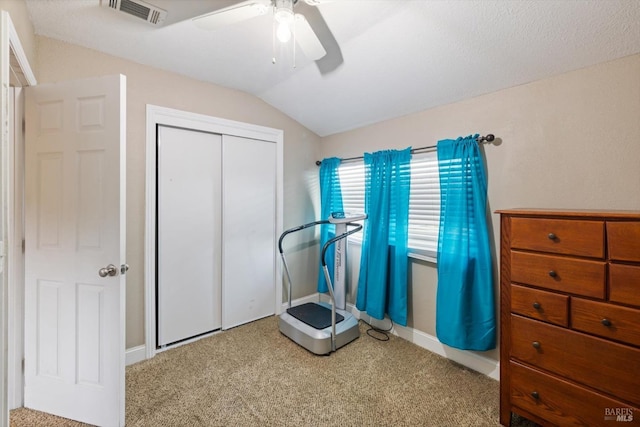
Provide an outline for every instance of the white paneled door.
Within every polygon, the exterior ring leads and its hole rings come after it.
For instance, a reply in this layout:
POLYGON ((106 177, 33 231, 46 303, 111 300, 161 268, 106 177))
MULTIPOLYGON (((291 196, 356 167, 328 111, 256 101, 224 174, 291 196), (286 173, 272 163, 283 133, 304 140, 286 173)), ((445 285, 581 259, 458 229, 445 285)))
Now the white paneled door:
POLYGON ((223 135, 223 142, 223 321, 223 330, 274 314, 275 284, 276 219, 276 143, 228 135, 223 135))
POLYGON ((26 251, 25 300, 25 406, 46 412, 100 426, 124 426, 125 362, 125 183, 125 77, 118 75, 26 88, 25 221, 26 251))
POLYGON ((162 126, 158 126, 157 225, 157 274, 158 346, 163 346, 219 329, 221 322, 221 135, 193 130, 162 126))

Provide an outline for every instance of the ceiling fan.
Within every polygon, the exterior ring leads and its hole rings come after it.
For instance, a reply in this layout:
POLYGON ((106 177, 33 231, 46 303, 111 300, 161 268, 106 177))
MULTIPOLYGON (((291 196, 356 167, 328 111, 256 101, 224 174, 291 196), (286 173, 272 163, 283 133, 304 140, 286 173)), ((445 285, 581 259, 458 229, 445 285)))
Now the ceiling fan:
POLYGON ((232 2, 225 2, 225 7, 192 19, 196 26, 208 30, 212 30, 247 20, 262 15, 273 14, 274 32, 274 38, 283 43, 287 43, 293 38, 305 56, 315 62, 322 74, 335 70, 343 61, 340 49, 333 35, 316 6, 332 0, 243 0, 232 2))

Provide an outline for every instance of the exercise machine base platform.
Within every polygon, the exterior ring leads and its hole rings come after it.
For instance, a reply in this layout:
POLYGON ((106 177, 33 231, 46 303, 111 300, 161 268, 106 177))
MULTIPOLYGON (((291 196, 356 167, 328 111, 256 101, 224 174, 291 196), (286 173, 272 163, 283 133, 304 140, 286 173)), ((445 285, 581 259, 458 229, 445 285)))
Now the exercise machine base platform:
MULTIPOLYGON (((321 330, 331 326, 332 322, 331 317, 331 309, 316 303, 310 302, 295 306, 287 309, 286 312, 292 316, 315 329, 321 330)), ((344 317, 340 314, 336 312, 335 319, 335 323, 337 324, 343 321, 344 317)))
MULTIPOLYGON (((279 316, 279 329, 281 333, 311 352, 318 355, 323 355, 331 353, 331 328, 329 319, 329 326, 323 329, 317 329, 291 315, 286 311, 279 316)), ((359 329, 358 320, 350 313, 344 310, 336 309, 336 315, 341 315, 344 319, 335 325, 336 329, 336 350, 359 337, 360 333, 359 329)), ((317 305, 328 309, 330 315, 331 305, 326 303, 317 303, 317 305)))

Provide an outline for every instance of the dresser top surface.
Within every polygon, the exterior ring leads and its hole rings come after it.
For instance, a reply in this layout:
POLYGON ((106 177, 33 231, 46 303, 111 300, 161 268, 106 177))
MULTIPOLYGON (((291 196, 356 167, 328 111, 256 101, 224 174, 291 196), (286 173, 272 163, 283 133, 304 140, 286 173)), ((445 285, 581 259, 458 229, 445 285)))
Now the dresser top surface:
POLYGON ((601 219, 640 220, 640 210, 590 210, 586 209, 582 210, 552 209, 522 208, 504 209, 496 210, 495 213, 512 216, 528 216, 561 218, 566 217, 588 219, 601 219))

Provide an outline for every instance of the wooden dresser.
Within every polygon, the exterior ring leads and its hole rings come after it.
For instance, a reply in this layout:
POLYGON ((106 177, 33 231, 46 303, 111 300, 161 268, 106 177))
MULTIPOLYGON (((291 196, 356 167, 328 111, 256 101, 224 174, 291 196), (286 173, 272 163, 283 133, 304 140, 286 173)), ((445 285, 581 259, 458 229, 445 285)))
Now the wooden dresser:
POLYGON ((523 210, 498 210, 501 215, 501 262, 500 414, 500 423, 506 426, 510 425, 512 412, 546 426, 640 426, 640 303, 640 212, 523 210))

